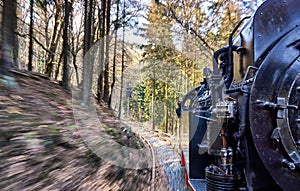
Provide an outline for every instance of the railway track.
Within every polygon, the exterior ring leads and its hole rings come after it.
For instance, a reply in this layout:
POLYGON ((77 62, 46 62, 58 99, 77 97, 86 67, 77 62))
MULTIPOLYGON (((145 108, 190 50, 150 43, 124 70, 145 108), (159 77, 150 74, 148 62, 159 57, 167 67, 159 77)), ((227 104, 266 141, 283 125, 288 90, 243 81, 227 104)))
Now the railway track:
POLYGON ((147 128, 141 124, 136 123, 132 122, 128 123, 129 122, 125 123, 130 127, 131 127, 132 131, 146 143, 149 147, 152 153, 152 159, 153 163, 152 164, 151 191, 157 190, 159 189, 154 186, 158 186, 155 183, 159 177, 155 176, 160 172, 156 172, 156 169, 160 169, 163 176, 167 185, 167 188, 161 188, 165 190, 185 191, 190 190, 186 186, 184 176, 184 172, 180 165, 179 144, 178 139, 170 135, 153 130, 147 128))
POLYGON ((146 139, 144 135, 140 133, 138 136, 147 144, 150 149, 152 157, 152 169, 151 184, 151 191, 155 191, 155 172, 156 174, 155 169, 156 169, 155 166, 156 166, 155 153, 151 143, 147 140, 149 139, 146 139))

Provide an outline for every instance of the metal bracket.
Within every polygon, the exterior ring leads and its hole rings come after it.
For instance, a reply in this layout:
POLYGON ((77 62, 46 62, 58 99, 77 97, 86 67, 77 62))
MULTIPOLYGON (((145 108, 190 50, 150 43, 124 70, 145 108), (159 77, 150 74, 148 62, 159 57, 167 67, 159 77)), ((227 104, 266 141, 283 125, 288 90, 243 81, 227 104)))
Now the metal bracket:
POLYGON ((217 118, 233 118, 236 111, 236 102, 234 101, 226 101, 228 102, 223 101, 221 102, 216 103, 216 108, 217 118))
POLYGON ((298 106, 294 105, 290 105, 286 104, 286 99, 281 97, 277 97, 277 103, 266 101, 260 100, 256 100, 256 104, 257 104, 262 107, 272 108, 273 109, 277 109, 277 118, 279 119, 283 119, 284 117, 284 110, 287 109, 293 109, 297 110, 298 108, 298 106))
POLYGON ((278 108, 277 113, 277 118, 279 119, 283 119, 284 117, 284 109, 287 108, 286 105, 286 99, 284 98, 278 97, 277 100, 277 110, 278 108))

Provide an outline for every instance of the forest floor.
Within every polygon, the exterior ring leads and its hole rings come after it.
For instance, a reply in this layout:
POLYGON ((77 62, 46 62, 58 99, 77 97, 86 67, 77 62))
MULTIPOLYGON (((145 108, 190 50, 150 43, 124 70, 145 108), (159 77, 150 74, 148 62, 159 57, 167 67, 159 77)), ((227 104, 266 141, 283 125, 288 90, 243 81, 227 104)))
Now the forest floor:
MULTIPOLYGON (((14 73, 17 84, 15 88, 8 87, 0 83, 0 186, 1 191, 10 190, 82 190, 87 191, 91 190, 108 191, 126 190, 130 191, 143 190, 151 190, 151 168, 137 169, 129 169, 111 164, 110 162, 103 160, 90 150, 82 139, 75 122, 72 106, 72 97, 70 92, 63 89, 57 82, 51 81, 44 76, 38 74, 18 71, 14 73)), ((134 136, 128 137, 122 129, 124 125, 114 117, 113 112, 104 106, 97 107, 102 122, 109 130, 99 127, 99 133, 106 133, 115 136, 114 139, 122 144, 129 147, 140 148, 145 146, 141 140, 134 136)), ((166 190, 166 183, 158 168, 156 171, 155 190, 166 190)))

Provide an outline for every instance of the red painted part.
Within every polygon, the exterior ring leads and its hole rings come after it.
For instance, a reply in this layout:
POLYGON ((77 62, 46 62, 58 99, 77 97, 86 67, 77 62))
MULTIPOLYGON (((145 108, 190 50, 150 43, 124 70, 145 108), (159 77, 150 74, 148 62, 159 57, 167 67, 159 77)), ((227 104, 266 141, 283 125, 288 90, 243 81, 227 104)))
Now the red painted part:
POLYGON ((183 167, 187 166, 186 165, 184 154, 182 150, 181 155, 181 166, 183 167))
POLYGON ((184 168, 185 174, 185 181, 187 186, 193 191, 195 191, 193 187, 191 185, 189 181, 189 178, 188 173, 186 167, 187 167, 186 164, 184 154, 183 150, 181 153, 181 166, 186 168, 184 168))
POLYGON ((189 181, 189 179, 188 174, 186 168, 185 171, 185 177, 186 185, 193 191, 195 191, 193 187, 191 185, 189 181))

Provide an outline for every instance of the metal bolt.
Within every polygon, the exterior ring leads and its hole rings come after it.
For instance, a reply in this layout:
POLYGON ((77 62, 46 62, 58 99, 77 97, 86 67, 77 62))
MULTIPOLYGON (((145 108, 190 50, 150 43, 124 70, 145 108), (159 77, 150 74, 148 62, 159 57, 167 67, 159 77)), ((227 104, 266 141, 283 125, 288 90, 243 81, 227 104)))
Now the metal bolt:
POLYGON ((291 170, 295 170, 296 168, 295 164, 292 162, 290 162, 286 159, 284 159, 281 161, 283 165, 287 167, 291 170))

